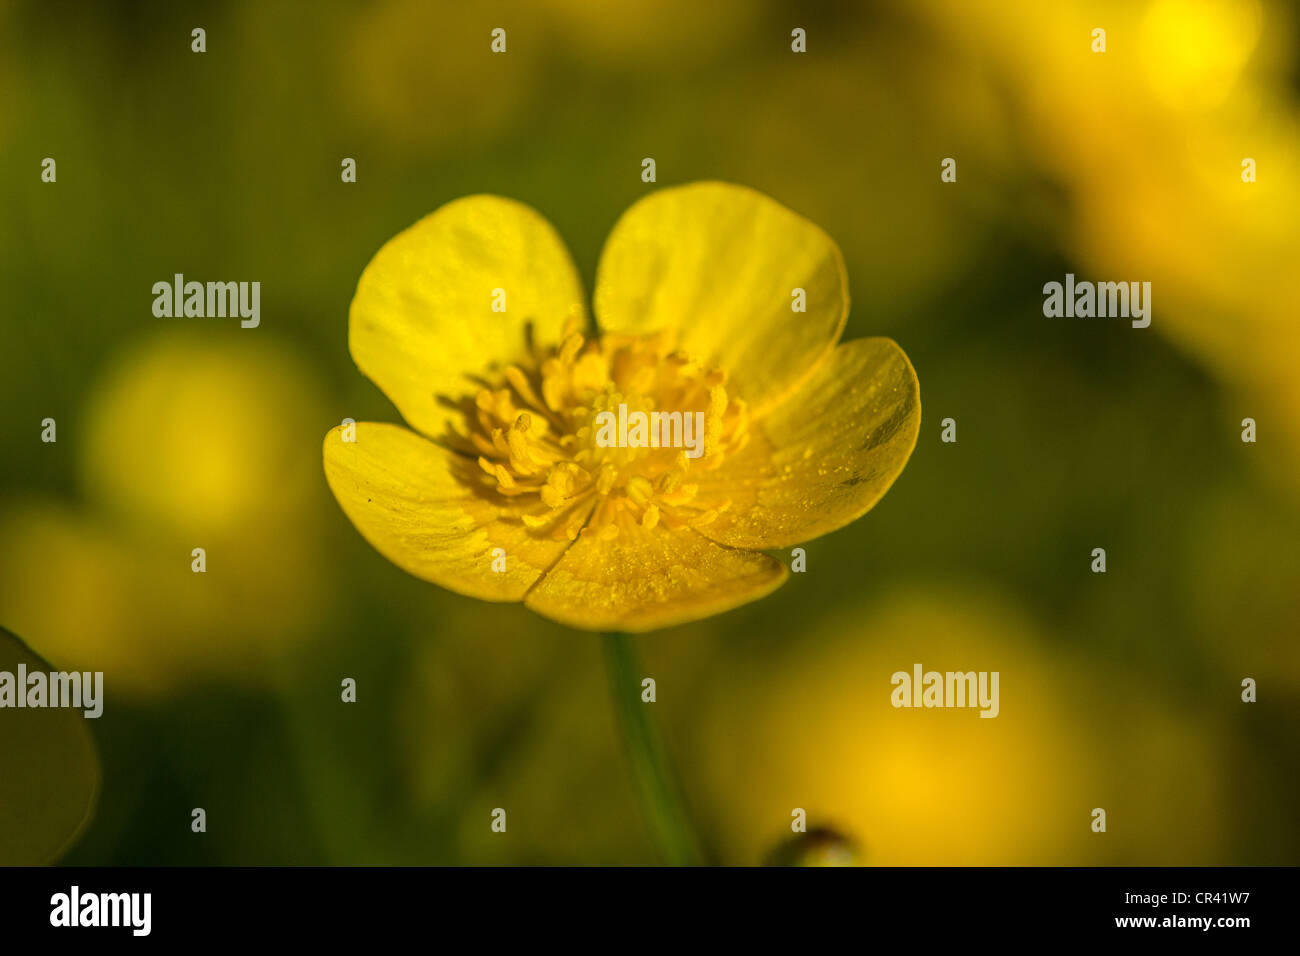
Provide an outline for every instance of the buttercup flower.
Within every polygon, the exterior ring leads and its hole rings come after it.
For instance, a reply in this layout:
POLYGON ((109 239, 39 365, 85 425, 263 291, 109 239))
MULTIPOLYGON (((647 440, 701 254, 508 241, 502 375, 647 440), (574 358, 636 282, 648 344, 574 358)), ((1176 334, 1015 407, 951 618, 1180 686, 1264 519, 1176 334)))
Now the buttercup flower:
POLYGON ((837 345, 849 305, 845 267, 837 246, 817 226, 751 189, 720 183, 698 183, 656 192, 627 209, 608 239, 597 270, 592 329, 575 267, 554 229, 533 209, 502 197, 472 196, 449 203, 389 241, 364 270, 349 312, 349 349, 360 370, 380 386, 414 430, 375 422, 333 428, 324 442, 325 477, 346 515, 377 551, 410 573, 464 595, 492 601, 522 602, 537 613, 577 628, 641 632, 704 617, 762 597, 784 582, 787 567, 763 550, 785 548, 839 528, 870 510, 900 473, 916 442, 920 416, 918 384, 909 360, 893 340, 872 337, 837 345), (603 413, 703 413, 703 451, 600 441, 603 413))

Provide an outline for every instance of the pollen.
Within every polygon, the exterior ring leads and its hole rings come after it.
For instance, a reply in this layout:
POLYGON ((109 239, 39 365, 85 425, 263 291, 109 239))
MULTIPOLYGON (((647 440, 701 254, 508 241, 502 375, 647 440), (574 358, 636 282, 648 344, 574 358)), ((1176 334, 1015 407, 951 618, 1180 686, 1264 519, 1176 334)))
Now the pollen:
POLYGON ((704 366, 669 346, 666 337, 612 334, 588 339, 572 324, 559 345, 548 349, 531 348, 528 357, 497 376, 495 388, 487 386, 474 395, 466 419, 466 438, 478 456, 479 480, 486 491, 513 505, 532 533, 571 541, 580 535, 606 541, 629 529, 704 527, 731 505, 729 498, 703 498, 692 476, 715 469, 745 446, 749 438, 747 404, 729 391, 725 371, 704 366), (615 410, 703 416, 703 453, 694 458, 670 442, 609 445, 597 441, 596 419, 615 410))

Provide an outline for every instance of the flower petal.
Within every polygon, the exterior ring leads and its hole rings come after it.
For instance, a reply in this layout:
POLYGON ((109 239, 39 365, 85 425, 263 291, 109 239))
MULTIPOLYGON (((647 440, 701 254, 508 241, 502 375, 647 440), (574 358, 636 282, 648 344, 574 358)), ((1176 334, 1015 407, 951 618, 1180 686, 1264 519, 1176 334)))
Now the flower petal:
POLYGON ((342 442, 343 425, 330 430, 325 439, 323 453, 326 479, 344 512, 369 543, 387 559, 413 575, 467 596, 492 601, 518 601, 571 543, 533 535, 520 521, 521 508, 499 503, 495 493, 477 486, 476 463, 446 450, 403 427, 389 424, 357 423, 355 442, 342 442), (493 549, 504 549, 505 572, 493 571, 493 549))
MULTIPOLYGON (((48 865, 55 862, 71 847, 92 818, 102 785, 101 762, 85 711, 92 708, 78 688, 73 699, 75 709, 52 705, 9 711, 0 722, 0 756, 7 770, 0 788, 0 867, 48 865)), ((0 669, 12 681, 20 666, 32 673, 54 669, 15 635, 0 626, 0 669)), ((20 701, 28 696, 29 687, 17 683, 15 690, 20 701)), ((49 692, 52 697, 59 695, 52 678, 49 692)), ((4 706, 14 706, 11 698, 4 706)))
POLYGON ((461 414, 447 405, 479 390, 472 378, 526 357, 526 330, 530 324, 537 343, 557 343, 568 320, 582 321, 585 313, 582 285, 564 244, 550 224, 531 207, 500 197, 477 194, 448 203, 385 243, 364 270, 351 305, 349 321, 349 347, 357 367, 383 390, 411 426, 431 437, 441 438, 461 414), (505 292, 505 312, 492 311, 495 289, 505 292))
POLYGON ((795 544, 838 529, 864 514, 883 496, 903 468, 916 444, 920 421, 919 383, 910 362, 899 346, 889 338, 867 338, 842 344, 791 399, 751 426, 752 439, 735 457, 728 457, 716 471, 698 474, 699 500, 730 498, 731 505, 701 531, 714 540, 733 547, 769 549, 795 544))
POLYGON ((788 575, 785 566, 764 554, 725 548, 684 527, 673 531, 662 526, 648 530, 632 523, 621 528, 617 538, 601 541, 595 535, 579 538, 525 599, 526 606, 544 616, 573 627, 591 630, 644 632, 713 615, 763 597, 780 585, 788 575))
POLYGON ((706 182, 658 191, 632 205, 618 221, 605 244, 597 274, 593 305, 601 330, 641 334, 665 330, 675 334, 675 344, 696 360, 726 370, 741 397, 757 412, 776 404, 831 352, 842 331, 849 307, 846 271, 838 247, 819 227, 754 190, 726 183, 706 182), (804 289, 807 312, 792 312, 794 289, 804 289))

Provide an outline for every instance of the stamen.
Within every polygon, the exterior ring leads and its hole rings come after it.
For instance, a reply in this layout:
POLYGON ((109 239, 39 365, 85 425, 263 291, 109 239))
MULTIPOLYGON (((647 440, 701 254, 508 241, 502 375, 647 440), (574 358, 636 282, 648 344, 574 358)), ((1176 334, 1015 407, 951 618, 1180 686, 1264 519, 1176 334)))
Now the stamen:
POLYGON ((668 351, 669 340, 663 333, 645 337, 612 334, 597 340, 585 339, 575 318, 557 348, 535 351, 527 361, 504 368, 500 387, 477 390, 466 424, 470 443, 477 452, 483 482, 503 499, 524 506, 517 514, 530 533, 571 540, 581 535, 605 542, 638 525, 643 529, 701 527, 717 519, 731 501, 697 502, 699 483, 686 480, 691 469, 713 470, 748 442, 746 403, 728 394, 726 370, 703 368, 681 351, 668 351), (703 414, 703 455, 692 460, 681 447, 602 446, 595 443, 597 416, 623 405, 646 414, 703 414))

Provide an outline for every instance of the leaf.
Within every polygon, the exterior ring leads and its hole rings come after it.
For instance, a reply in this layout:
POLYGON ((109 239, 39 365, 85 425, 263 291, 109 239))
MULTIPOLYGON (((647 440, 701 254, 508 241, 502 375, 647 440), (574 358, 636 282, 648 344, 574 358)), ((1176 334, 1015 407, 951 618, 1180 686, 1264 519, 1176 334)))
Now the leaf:
MULTIPOLYGON (((52 864, 75 842, 93 815, 100 784, 100 766, 96 748, 82 709, 71 707, 16 708, 0 706, 0 866, 52 864)), ((17 680, 18 664, 24 664, 28 674, 42 670, 47 676, 53 668, 5 628, 0 630, 0 681, 17 680)), ((25 689, 14 686, 15 693, 25 693, 25 689)))

